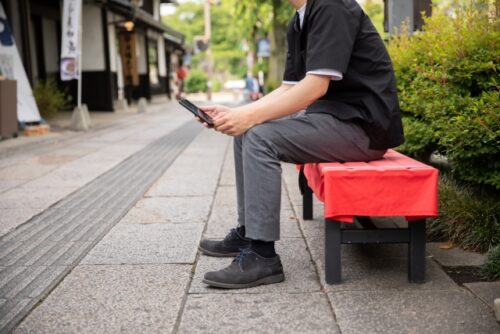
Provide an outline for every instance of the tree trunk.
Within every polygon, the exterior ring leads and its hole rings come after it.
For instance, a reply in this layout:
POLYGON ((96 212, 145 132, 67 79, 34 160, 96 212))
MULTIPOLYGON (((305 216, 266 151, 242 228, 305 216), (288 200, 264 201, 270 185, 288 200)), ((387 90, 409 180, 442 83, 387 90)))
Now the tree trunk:
POLYGON ((279 12, 282 6, 286 5, 283 0, 272 0, 273 8, 273 16, 271 40, 271 54, 269 68, 269 76, 268 80, 277 86, 282 82, 285 65, 286 55, 287 49, 286 40, 287 24, 279 21, 279 12))

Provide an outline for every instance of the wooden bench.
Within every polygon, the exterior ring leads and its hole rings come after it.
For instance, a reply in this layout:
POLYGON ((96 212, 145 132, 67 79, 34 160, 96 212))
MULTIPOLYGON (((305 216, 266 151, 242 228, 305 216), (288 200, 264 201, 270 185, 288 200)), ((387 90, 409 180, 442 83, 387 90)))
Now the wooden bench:
POLYGON ((438 173, 436 169, 419 162, 393 150, 388 150, 383 159, 370 162, 322 163, 310 163, 300 166, 299 182, 303 198, 303 220, 313 219, 313 192, 324 204, 325 230, 325 279, 328 284, 341 284, 341 244, 366 243, 408 243, 408 277, 410 282, 421 283, 425 281, 425 230, 426 218, 438 216, 438 173), (377 216, 404 216, 408 222, 408 228, 390 228, 378 229, 369 218, 377 216), (341 228, 342 223, 353 223, 355 217, 363 229, 351 229, 341 228))

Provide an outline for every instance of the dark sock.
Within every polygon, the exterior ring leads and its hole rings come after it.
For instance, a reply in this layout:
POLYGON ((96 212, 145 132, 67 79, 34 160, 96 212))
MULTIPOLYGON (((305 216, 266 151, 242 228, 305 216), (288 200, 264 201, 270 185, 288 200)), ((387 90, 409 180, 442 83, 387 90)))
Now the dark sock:
POLYGON ((243 225, 241 225, 236 228, 236 229, 238 233, 241 237, 245 238, 245 226, 243 225))
POLYGON ((271 258, 276 256, 274 241, 268 241, 270 242, 258 240, 251 240, 250 247, 250 249, 257 253, 259 255, 266 258, 271 258))

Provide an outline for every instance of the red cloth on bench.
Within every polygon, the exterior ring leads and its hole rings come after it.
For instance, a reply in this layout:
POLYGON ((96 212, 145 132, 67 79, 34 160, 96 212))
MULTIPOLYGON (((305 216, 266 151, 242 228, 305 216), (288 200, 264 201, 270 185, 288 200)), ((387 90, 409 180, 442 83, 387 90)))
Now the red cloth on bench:
POLYGON ((388 150, 383 159, 369 162, 321 163, 309 163, 304 165, 304 172, 309 185, 319 200, 325 203, 324 213, 326 218, 344 222, 352 222, 355 216, 404 216, 408 221, 438 216, 438 170, 412 159, 393 150, 388 150))

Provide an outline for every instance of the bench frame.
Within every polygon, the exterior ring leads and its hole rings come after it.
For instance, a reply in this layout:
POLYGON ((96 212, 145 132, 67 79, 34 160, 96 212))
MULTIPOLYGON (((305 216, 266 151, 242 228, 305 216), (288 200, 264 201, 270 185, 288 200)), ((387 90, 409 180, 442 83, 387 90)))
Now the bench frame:
MULTIPOLYGON (((425 283, 425 275, 426 219, 409 222, 408 228, 394 229, 378 229, 368 216, 356 217, 357 222, 364 228, 360 229, 347 229, 341 228, 341 222, 325 218, 325 281, 329 284, 341 284, 341 244, 360 244, 375 243, 379 244, 394 243, 404 243, 408 244, 408 280, 413 283, 425 283)), ((313 220, 313 193, 307 182, 302 166, 299 176, 299 184, 303 198, 303 220, 313 220)))

